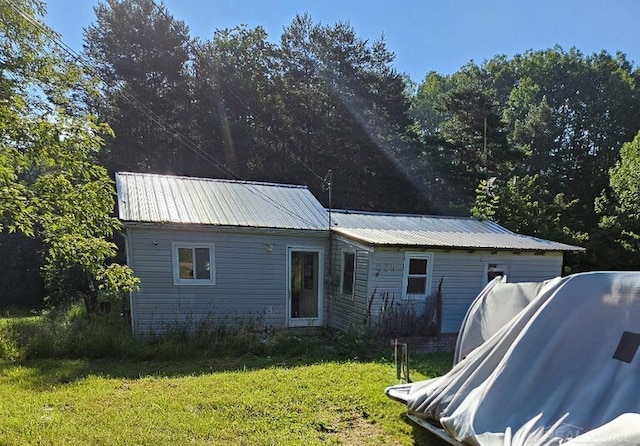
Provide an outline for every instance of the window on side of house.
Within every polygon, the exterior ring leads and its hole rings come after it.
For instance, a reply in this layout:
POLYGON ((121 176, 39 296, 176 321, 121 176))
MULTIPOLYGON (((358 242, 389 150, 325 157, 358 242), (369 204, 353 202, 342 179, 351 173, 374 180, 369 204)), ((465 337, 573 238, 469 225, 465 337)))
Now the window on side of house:
POLYGON ((509 265, 502 263, 494 263, 490 262, 486 264, 486 283, 488 283, 496 277, 500 276, 504 276, 508 275, 509 265))
POLYGON ((215 284, 214 246, 211 244, 199 244, 177 243, 173 245, 173 266, 174 284, 187 285, 210 285, 215 284))
POLYGON ((404 296, 405 298, 413 296, 423 296, 427 295, 429 291, 430 277, 429 273, 431 264, 431 255, 427 254, 406 254, 404 270, 404 296))
POLYGON ((351 251, 343 251, 342 260, 342 281, 341 287, 342 293, 353 296, 354 292, 355 282, 355 265, 356 261, 355 252, 351 251))

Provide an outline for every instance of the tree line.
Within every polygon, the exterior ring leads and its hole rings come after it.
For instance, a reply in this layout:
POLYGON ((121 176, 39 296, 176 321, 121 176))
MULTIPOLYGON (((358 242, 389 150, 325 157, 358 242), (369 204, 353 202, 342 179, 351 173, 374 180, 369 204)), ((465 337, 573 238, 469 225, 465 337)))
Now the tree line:
MULTIPOLYGON (((57 53, 60 80, 53 89, 44 78, 36 80, 42 93, 35 96, 63 114, 56 119, 42 118, 56 128, 57 138, 34 135, 29 141, 40 148, 65 144, 47 160, 25 158, 19 171, 5 169, 10 155, 28 153, 21 135, 4 133, 0 152, 0 177, 19 197, 22 188, 31 194, 25 201, 5 200, 0 215, 7 228, 33 238, 28 241, 1 233, 0 248, 23 252, 39 251, 50 266, 53 242, 69 230, 70 223, 61 224, 56 237, 48 236, 44 221, 65 207, 57 202, 39 222, 23 222, 19 206, 44 194, 79 199, 70 193, 86 183, 111 192, 104 179, 118 170, 301 184, 306 184, 324 205, 340 208, 447 215, 470 215, 491 219, 519 233, 585 246, 588 252, 565 259, 571 271, 590 269, 637 269, 640 265, 638 254, 638 140, 634 139, 640 129, 638 72, 624 54, 599 53, 586 55, 575 49, 532 50, 512 57, 498 55, 480 64, 469 63, 450 75, 429 72, 417 85, 393 67, 394 57, 382 39, 371 42, 361 38, 349 23, 320 24, 307 15, 298 15, 275 40, 260 27, 217 30, 209 40, 194 39, 185 23, 174 18, 164 5, 148 0, 108 0, 95 7, 95 21, 86 31, 81 66, 74 55, 63 54, 45 42, 48 33, 33 28, 43 46, 36 49, 19 46, 35 41, 27 35, 15 40, 26 21, 19 16, 4 16, 0 39, 10 43, 0 51, 30 51, 49 61, 57 53), (65 169, 55 163, 73 150, 71 142, 85 148, 76 161, 91 164, 66 170, 68 189, 33 189, 34 181, 65 169), (80 141, 66 137, 73 118, 80 123, 80 141), (331 170, 332 204, 325 191, 331 170)), ((33 89, 15 89, 17 71, 25 87, 32 81, 25 73, 25 58, 3 56, 2 74, 0 92, 4 99, 32 95, 33 89)), ((110 219, 86 232, 100 239, 118 230, 110 219)), ((41 18, 45 6, 37 0, 21 0, 16 3, 41 18)), ((101 215, 113 208, 112 197, 90 195, 104 205, 95 212, 101 215)), ((107 244, 97 262, 107 265, 115 253, 107 244)), ((93 272, 88 284, 107 282, 102 270, 93 272)), ((29 108, 21 113, 28 122, 38 112, 29 108)), ((9 277, 22 277, 18 265, 9 277)), ((122 270, 115 276, 130 284, 122 270)))

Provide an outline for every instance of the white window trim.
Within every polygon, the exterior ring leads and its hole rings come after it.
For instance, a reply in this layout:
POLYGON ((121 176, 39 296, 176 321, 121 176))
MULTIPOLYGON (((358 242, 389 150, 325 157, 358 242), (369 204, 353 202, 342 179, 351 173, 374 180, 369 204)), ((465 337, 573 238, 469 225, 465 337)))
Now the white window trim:
POLYGON ((357 254, 355 249, 341 249, 341 262, 340 287, 340 294, 347 296, 350 296, 353 300, 355 297, 355 291, 357 268, 357 254), (350 253, 354 255, 353 272, 353 278, 351 294, 344 292, 344 283, 345 261, 345 253, 350 253))
POLYGON ((409 296, 423 296, 421 295, 407 294, 407 287, 409 275, 409 265, 410 259, 426 259, 427 261, 425 292, 424 296, 431 295, 433 261, 433 253, 417 252, 406 252, 404 261, 403 270, 402 293, 402 299, 406 300, 411 298, 409 296))
POLYGON ((200 286, 205 285, 216 285, 215 246, 216 245, 209 243, 172 242, 172 259, 173 281, 174 285, 200 286), (211 279, 181 279, 179 275, 179 264, 178 249, 180 248, 208 248, 210 256, 209 263, 210 261, 210 267, 211 279))

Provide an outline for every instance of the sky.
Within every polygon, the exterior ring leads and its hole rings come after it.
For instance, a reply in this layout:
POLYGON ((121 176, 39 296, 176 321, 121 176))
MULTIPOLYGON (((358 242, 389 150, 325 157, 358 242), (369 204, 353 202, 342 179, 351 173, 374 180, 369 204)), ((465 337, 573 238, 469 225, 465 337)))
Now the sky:
MULTIPOLYGON (((509 57, 529 50, 540 50, 559 45, 566 50, 575 47, 586 55, 604 50, 612 54, 621 51, 636 67, 640 60, 640 1, 634 0, 350 0, 165 0, 164 4, 172 15, 190 28, 192 37, 209 39, 216 29, 231 28, 242 24, 251 27, 262 26, 267 32, 270 40, 277 41, 283 30, 297 14, 309 13, 314 22, 329 25, 339 22, 349 22, 359 37, 373 42, 383 35, 388 49, 397 55, 393 65, 397 71, 405 73, 418 83, 431 71, 449 75, 471 60, 479 64, 501 53, 509 57)), ((63 41, 77 51, 82 49, 83 29, 95 21, 93 6, 99 2, 95 0, 47 0, 48 14, 43 21, 62 36, 63 41)))

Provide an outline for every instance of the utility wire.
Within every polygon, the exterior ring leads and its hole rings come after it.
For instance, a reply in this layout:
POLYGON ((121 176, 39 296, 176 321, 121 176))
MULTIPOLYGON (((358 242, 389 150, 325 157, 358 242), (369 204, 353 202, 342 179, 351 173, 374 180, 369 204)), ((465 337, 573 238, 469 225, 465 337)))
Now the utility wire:
MULTIPOLYGON (((215 69, 211 69, 210 72, 220 84, 225 86, 226 88, 248 112, 251 112, 251 107, 233 90, 224 77, 220 76, 215 69)), ((321 176, 308 165, 296 154, 284 146, 284 150, 296 161, 305 168, 323 184, 323 188, 326 187, 326 177, 321 176)), ((209 65, 209 60, 203 56, 201 52, 191 41, 187 41, 186 44, 192 52, 205 66, 209 65)), ((149 0, 163 17, 169 22, 171 27, 175 30, 173 17, 168 14, 166 10, 156 3, 156 0, 149 0)), ((265 127, 265 130, 273 137, 277 140, 277 137, 269 127, 265 127)))
MULTIPOLYGON (((127 91, 127 86, 121 81, 116 81, 117 93, 154 123, 159 126, 166 132, 176 137, 179 141, 198 155, 210 164, 218 169, 229 179, 240 179, 240 176, 219 160, 209 153, 205 151, 196 143, 186 136, 179 130, 159 116, 145 104, 140 101, 132 94, 127 91)), ((57 33, 36 19, 10 0, 8 0, 9 6, 32 25, 38 28, 51 41, 70 57, 78 65, 87 73, 101 80, 105 85, 109 85, 109 82, 79 54, 62 40, 57 33)))
MULTIPOLYGON (((226 175, 228 179, 242 180, 249 186, 247 190, 273 205, 290 216, 301 219, 310 225, 315 227, 315 223, 304 216, 299 215, 285 207, 268 195, 257 189, 256 185, 246 180, 212 155, 204 150, 196 143, 186 136, 178 129, 166 121, 134 96, 127 91, 127 86, 121 81, 116 81, 116 86, 119 87, 118 93, 153 122, 169 133, 176 137, 180 142, 226 175)), ((110 84, 99 72, 87 63, 83 56, 78 53, 64 42, 57 33, 26 12, 12 1, 8 0, 9 6, 28 22, 42 31, 46 37, 68 55, 89 74, 98 78, 106 85, 110 84)), ((229 90, 249 112, 249 106, 243 102, 239 96, 228 86, 216 72, 212 70, 217 79, 226 86, 229 90)), ((325 184, 325 179, 319 175, 297 157, 289 151, 294 158, 325 184)), ((173 20, 152 0, 154 5, 173 26, 173 20)), ((188 41, 187 44, 197 56, 204 60, 199 51, 188 41)))

